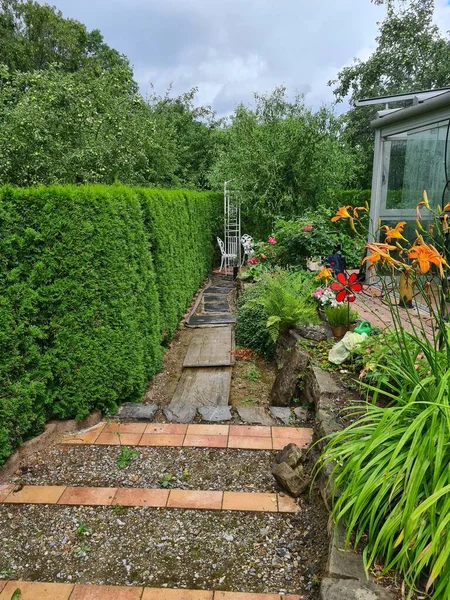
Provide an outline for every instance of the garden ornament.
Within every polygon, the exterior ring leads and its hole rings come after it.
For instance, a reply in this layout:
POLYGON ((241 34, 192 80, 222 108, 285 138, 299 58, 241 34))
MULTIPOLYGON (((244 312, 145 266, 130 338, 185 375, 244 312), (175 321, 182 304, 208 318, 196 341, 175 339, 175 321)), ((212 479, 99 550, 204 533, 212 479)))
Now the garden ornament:
MULTIPOLYGON (((328 357, 329 362, 338 365, 344 363, 350 356, 352 351, 360 345, 368 336, 367 332, 357 333, 355 328, 355 332, 347 332, 344 337, 331 348, 328 357)), ((370 324, 369 326, 369 333, 370 331, 370 324)))

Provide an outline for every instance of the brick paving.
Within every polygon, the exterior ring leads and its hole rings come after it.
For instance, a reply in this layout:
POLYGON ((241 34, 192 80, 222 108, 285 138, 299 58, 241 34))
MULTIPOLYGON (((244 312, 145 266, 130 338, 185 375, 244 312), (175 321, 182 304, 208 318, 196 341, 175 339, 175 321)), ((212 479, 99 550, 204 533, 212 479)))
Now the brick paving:
MULTIPOLYGON (((358 313, 361 320, 368 320, 373 327, 378 327, 382 329, 393 327, 393 321, 388 303, 380 296, 380 290, 375 287, 364 287, 364 293, 356 294, 356 300, 352 306, 358 313)), ((423 329, 428 337, 432 337, 432 318, 427 312, 416 309, 407 309, 399 306, 398 310, 401 317, 402 326, 408 331, 415 329, 419 331, 423 329)))
POLYGON ((292 442, 303 448, 308 446, 312 440, 312 429, 308 428, 231 425, 217 425, 149 424, 123 424, 115 423, 101 423, 89 430, 72 436, 62 440, 61 444, 93 445, 154 446, 251 449, 277 450, 292 442), (131 427, 126 429, 126 425, 140 425, 141 432, 131 432, 131 427))
POLYGON ((157 508, 170 508, 204 510, 229 510, 251 512, 296 512, 299 508, 296 502, 292 498, 273 493, 241 492, 198 490, 131 488, 78 487, 66 486, 35 486, 27 485, 17 491, 12 490, 0 503, 7 504, 39 504, 85 506, 112 506, 116 505, 131 506, 145 506, 157 508))
POLYGON ((259 594, 221 591, 194 590, 161 588, 126 587, 120 586, 55 583, 20 581, 0 582, 0 600, 10 600, 15 590, 20 588, 21 592, 20 600, 301 600, 301 595, 259 594))

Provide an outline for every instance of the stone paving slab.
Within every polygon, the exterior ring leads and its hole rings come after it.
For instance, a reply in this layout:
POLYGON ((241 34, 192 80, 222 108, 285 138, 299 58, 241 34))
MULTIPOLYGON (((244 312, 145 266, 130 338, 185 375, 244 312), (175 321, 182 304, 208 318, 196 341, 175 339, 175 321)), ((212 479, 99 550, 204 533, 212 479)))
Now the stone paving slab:
POLYGON ((155 403, 146 404, 138 403, 134 403, 128 402, 121 405, 118 412, 117 417, 122 420, 139 421, 152 421, 159 408, 155 403))
POLYGON ((218 325, 229 324, 233 324, 236 322, 236 318, 234 314, 228 313, 223 313, 221 314, 197 315, 192 315, 189 320, 189 325, 192 326, 218 325))
POLYGON ((162 508, 206 510, 227 510, 251 512, 297 512, 299 508, 295 500, 287 496, 274 493, 240 492, 201 490, 189 490, 173 489, 169 490, 142 488, 115 488, 56 486, 25 486, 18 492, 12 491, 1 503, 5 504, 16 503, 80 506, 112 506, 116 505, 131 506, 146 506, 156 508, 162 508), (46 489, 50 490, 45 497, 46 489))
POLYGON ((181 589, 115 586, 105 585, 77 584, 21 581, 0 581, 0 600, 10 600, 15 590, 19 588, 21 592, 20 600, 302 600, 300 595, 290 595, 251 593, 220 591, 194 590, 181 589))
MULTIPOLYGON (((290 443, 294 443, 304 449, 312 443, 312 429, 299 427, 232 425, 182 424, 148 424, 142 430, 143 424, 137 424, 142 433, 121 433, 123 427, 133 428, 134 424, 120 424, 115 422, 96 426, 96 436, 90 436, 83 433, 61 440, 62 444, 118 445, 141 446, 155 447, 159 446, 180 447, 225 448, 263 450, 278 450, 290 443), (92 440, 87 443, 86 439, 92 440)), ((0 499, 8 490, 2 491, 0 486, 0 499)))

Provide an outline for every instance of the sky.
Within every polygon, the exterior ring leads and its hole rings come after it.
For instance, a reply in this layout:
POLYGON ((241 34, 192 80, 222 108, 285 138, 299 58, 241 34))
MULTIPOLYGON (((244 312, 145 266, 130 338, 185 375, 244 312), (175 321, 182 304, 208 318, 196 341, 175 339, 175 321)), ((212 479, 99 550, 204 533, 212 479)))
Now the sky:
MULTIPOLYGON (((264 93, 283 83, 292 97, 297 92, 304 94, 306 103, 316 109, 323 103, 333 103, 332 89, 327 84, 330 79, 334 79, 341 68, 352 63, 354 56, 365 60, 374 48, 378 21, 383 18, 385 8, 373 5, 369 0, 47 0, 67 17, 76 18, 90 29, 100 29, 107 44, 128 56, 142 93, 146 96, 152 82, 157 93, 164 94, 170 84, 175 95, 198 86, 197 103, 212 106, 219 115, 229 114, 239 102, 250 103, 254 91, 264 93)), ((450 8, 448 0, 436 0, 436 21, 443 31, 450 30, 450 8)), ((338 107, 339 113, 346 108, 345 104, 338 107)))

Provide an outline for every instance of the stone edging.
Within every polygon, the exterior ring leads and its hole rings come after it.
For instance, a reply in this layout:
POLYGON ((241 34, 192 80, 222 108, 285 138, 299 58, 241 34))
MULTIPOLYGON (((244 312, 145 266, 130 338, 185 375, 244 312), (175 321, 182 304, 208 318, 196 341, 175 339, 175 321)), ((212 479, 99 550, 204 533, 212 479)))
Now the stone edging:
POLYGON ((0 469, 0 482, 10 477, 11 474, 19 468, 20 463, 35 453, 41 451, 49 445, 57 441, 63 436, 67 434, 85 430, 94 426, 101 421, 102 415, 100 411, 95 411, 81 421, 77 421, 74 419, 62 421, 51 421, 46 424, 43 433, 25 442, 19 447, 15 453, 11 455, 0 469))
MULTIPOLYGON (((336 530, 334 523, 330 523, 330 542, 327 566, 327 576, 322 579, 320 591, 320 600, 393 600, 394 596, 387 590, 368 580, 364 569, 361 555, 344 549, 345 529, 340 526, 336 530)), ((334 414, 333 398, 342 393, 341 389, 327 372, 317 367, 312 367, 305 380, 305 394, 309 401, 314 405, 316 417, 314 428, 314 439, 319 450, 323 449, 326 442, 322 438, 343 428, 335 419, 334 414)), ((333 467, 330 463, 322 472, 319 479, 319 487, 326 506, 330 507, 332 486, 330 478, 333 467)))

